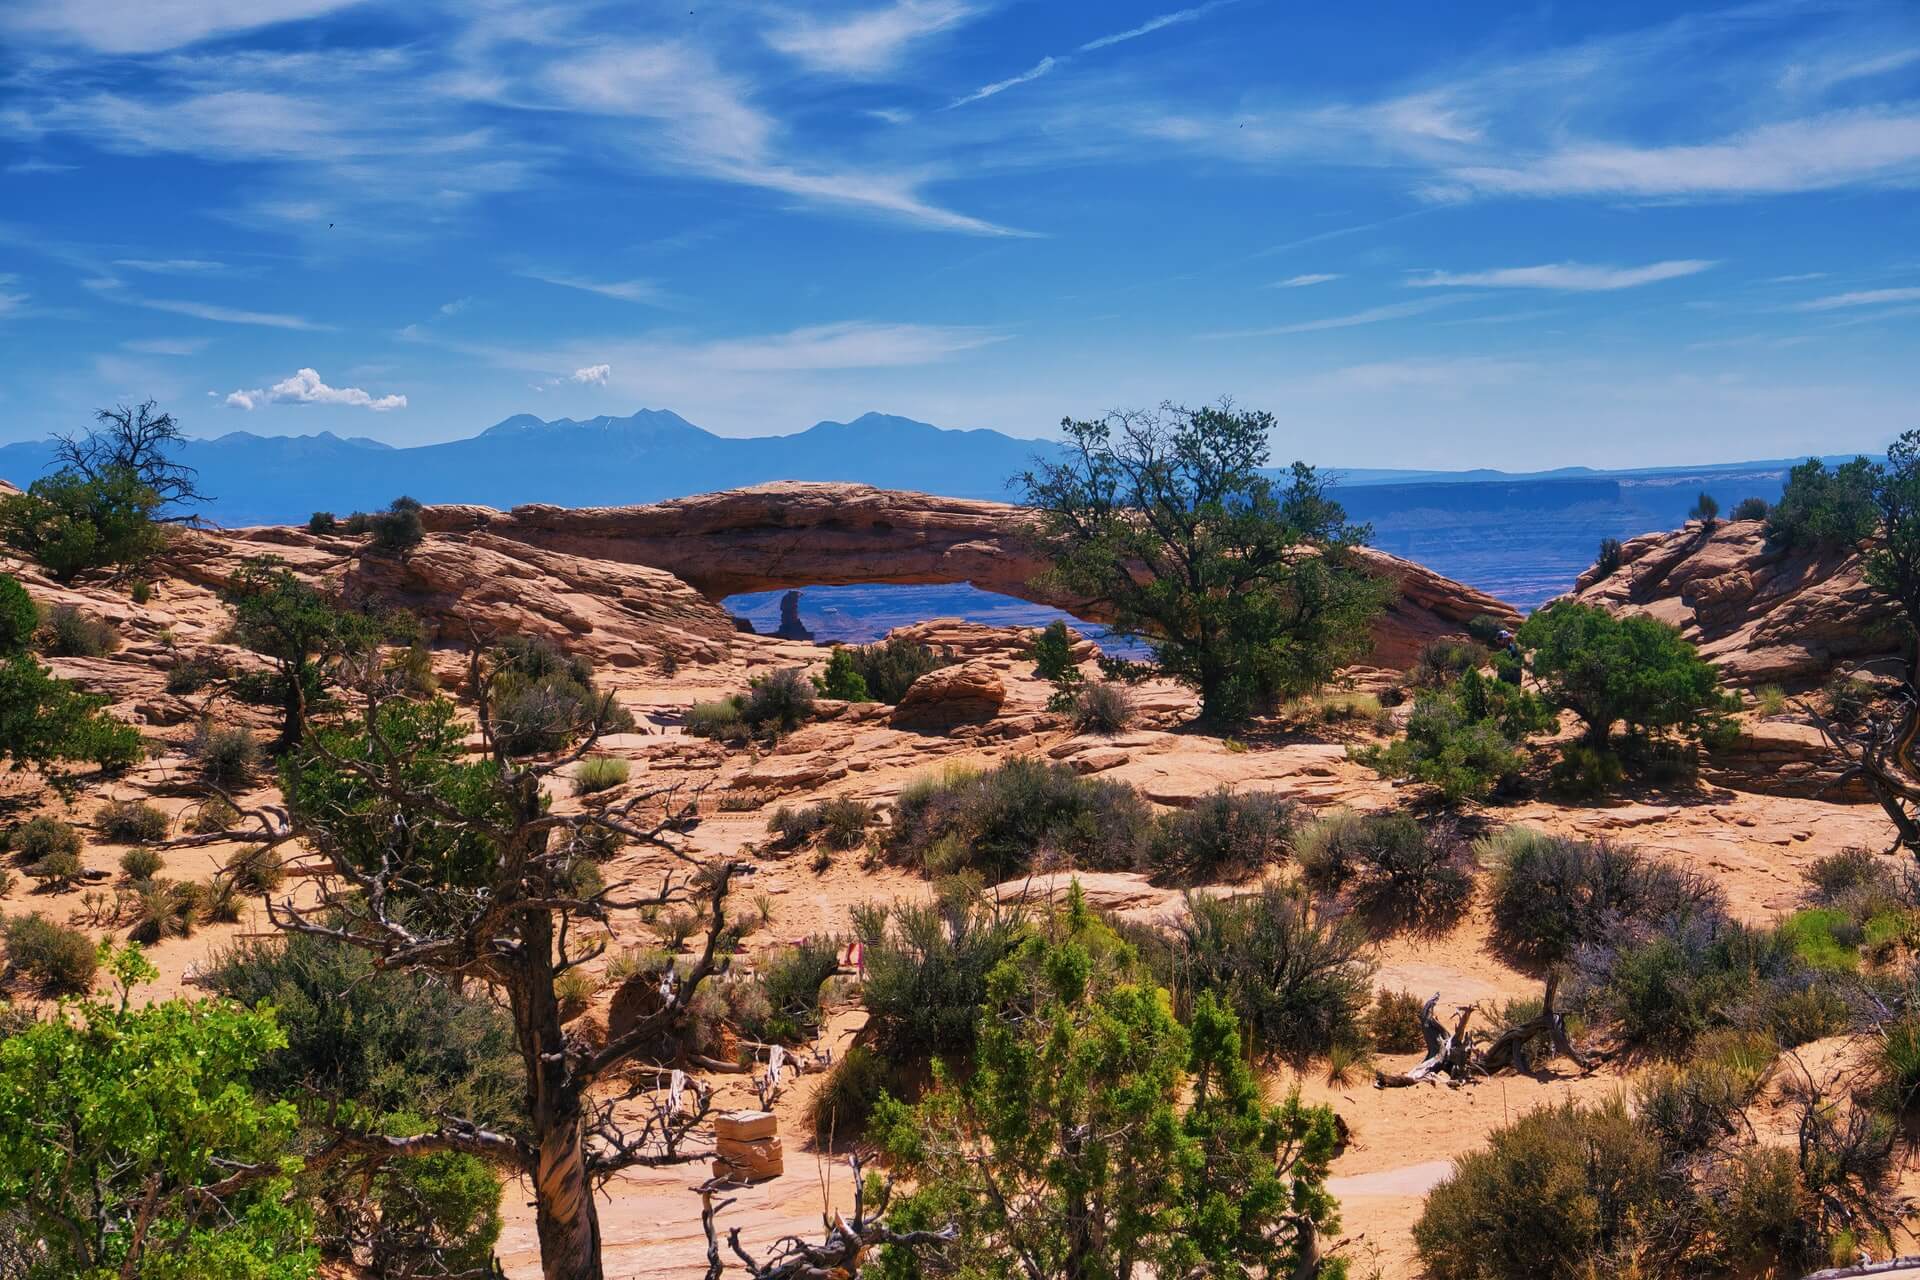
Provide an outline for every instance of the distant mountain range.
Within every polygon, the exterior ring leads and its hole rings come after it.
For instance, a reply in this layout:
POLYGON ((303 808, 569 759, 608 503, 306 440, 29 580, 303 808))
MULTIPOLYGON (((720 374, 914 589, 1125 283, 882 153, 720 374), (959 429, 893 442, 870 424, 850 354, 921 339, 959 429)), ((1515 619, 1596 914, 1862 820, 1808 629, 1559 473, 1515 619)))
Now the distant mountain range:
MULTIPOLYGON (((960 497, 1006 499, 1011 478, 1060 446, 985 430, 949 430, 898 416, 868 413, 850 422, 822 422, 791 435, 747 438, 719 437, 666 410, 642 410, 630 416, 548 420, 517 414, 467 439, 405 449, 331 434, 274 438, 242 432, 188 442, 181 459, 198 470, 200 487, 215 498, 204 513, 224 525, 300 522, 315 510, 373 509, 404 493, 426 502, 468 502, 500 507, 536 502, 574 506, 631 504, 778 480, 854 481, 960 497)), ((1487 470, 1453 472, 1327 467, 1352 517, 1374 524, 1375 544, 1524 606, 1534 605, 1567 588, 1603 539, 1677 526, 1703 488, 1728 508, 1746 496, 1776 499, 1794 459, 1624 471, 1563 470, 1516 474, 1487 470)), ((0 477, 24 486, 50 468, 51 441, 0 445, 0 477)))

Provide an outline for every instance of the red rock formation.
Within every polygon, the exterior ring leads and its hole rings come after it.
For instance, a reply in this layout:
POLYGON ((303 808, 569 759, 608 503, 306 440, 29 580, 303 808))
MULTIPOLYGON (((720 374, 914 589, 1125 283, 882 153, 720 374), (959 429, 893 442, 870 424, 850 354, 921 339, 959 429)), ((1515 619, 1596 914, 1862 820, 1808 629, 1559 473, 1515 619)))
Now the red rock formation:
MULTIPOLYGON (((490 534, 573 556, 662 568, 714 601, 739 592, 788 587, 866 583, 931 584, 962 583, 1098 618, 1099 610, 1037 590, 1030 584, 1045 566, 1027 544, 1028 511, 1008 504, 933 496, 853 484, 786 482, 637 506, 575 509, 532 504, 504 512, 477 506, 432 506, 422 513, 428 529, 447 534, 490 534)), ((1374 550, 1362 550, 1367 565, 1396 582, 1401 594, 1376 627, 1374 663, 1405 667, 1429 639, 1457 632, 1478 613, 1515 625, 1520 616, 1511 606, 1410 562, 1374 550)))
POLYGON ((1678 626, 1734 684, 1805 686, 1824 680, 1839 664, 1869 662, 1901 654, 1898 632, 1889 626, 1895 611, 1865 583, 1857 550, 1787 551, 1767 547, 1762 521, 1729 521, 1708 530, 1696 523, 1677 531, 1643 535, 1624 544, 1620 568, 1604 578, 1593 568, 1581 576, 1571 597, 1619 612, 1648 614, 1678 626))

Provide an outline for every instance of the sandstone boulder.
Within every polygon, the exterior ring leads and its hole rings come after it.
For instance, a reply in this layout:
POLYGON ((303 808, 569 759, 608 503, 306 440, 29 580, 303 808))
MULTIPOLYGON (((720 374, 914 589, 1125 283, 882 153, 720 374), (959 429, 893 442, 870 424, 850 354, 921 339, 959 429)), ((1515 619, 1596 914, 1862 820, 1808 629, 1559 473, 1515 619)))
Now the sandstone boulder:
POLYGON ((918 730, 942 730, 965 724, 979 724, 990 720, 998 713, 1006 698, 1005 684, 998 669, 984 661, 976 660, 939 668, 920 677, 908 688, 892 717, 894 727, 918 730))

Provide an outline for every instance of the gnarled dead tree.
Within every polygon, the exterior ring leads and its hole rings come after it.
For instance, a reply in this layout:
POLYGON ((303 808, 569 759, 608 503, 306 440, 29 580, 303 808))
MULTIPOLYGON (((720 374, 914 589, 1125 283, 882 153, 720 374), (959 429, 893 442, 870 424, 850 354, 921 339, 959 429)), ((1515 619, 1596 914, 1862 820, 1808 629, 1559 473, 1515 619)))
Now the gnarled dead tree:
POLYGON ((1592 1069, 1595 1061, 1572 1044, 1563 1015, 1555 1007, 1559 977, 1558 972, 1548 975, 1541 1013, 1523 1023, 1505 1029, 1482 1047, 1476 1047, 1474 1036, 1466 1028, 1477 1006, 1460 1006, 1452 1029, 1445 1027, 1435 1015, 1438 992, 1425 1003, 1422 1012, 1422 1033, 1428 1056, 1404 1074, 1376 1073, 1376 1088, 1405 1087, 1445 1076, 1453 1084, 1462 1084, 1509 1069, 1529 1073, 1533 1072, 1532 1046, 1543 1038, 1584 1072, 1592 1069))
POLYGON ((1818 728, 1831 749, 1846 762, 1833 786, 1858 778, 1864 781, 1896 829, 1892 851, 1902 849, 1920 859, 1920 767, 1916 767, 1913 756, 1916 738, 1920 736, 1920 703, 1911 680, 1903 681, 1894 699, 1893 715, 1877 709, 1868 712, 1858 727, 1845 726, 1805 705, 1802 709, 1818 728))
MULTIPOLYGON (((849 1157, 856 1197, 851 1219, 835 1211, 825 1219, 822 1239, 817 1244, 792 1235, 778 1240, 764 1258, 756 1258, 743 1247, 737 1227, 728 1231, 728 1247, 754 1280, 844 1280, 859 1273, 869 1253, 882 1246, 935 1250, 957 1238, 957 1228, 951 1224, 937 1231, 893 1231, 883 1224, 892 1193, 893 1179, 868 1179, 860 1155, 849 1157)), ((720 1280, 724 1269, 715 1220, 718 1214, 734 1202, 730 1199, 715 1202, 715 1196, 728 1184, 711 1180, 696 1188, 702 1203, 701 1219, 707 1242, 707 1280, 720 1280)))

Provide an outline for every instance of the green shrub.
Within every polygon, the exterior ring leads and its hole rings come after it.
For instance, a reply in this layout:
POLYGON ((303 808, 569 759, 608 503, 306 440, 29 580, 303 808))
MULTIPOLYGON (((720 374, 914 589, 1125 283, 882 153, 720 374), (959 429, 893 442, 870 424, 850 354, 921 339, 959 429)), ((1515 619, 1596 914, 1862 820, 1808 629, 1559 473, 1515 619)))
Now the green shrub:
POLYGON ((208 893, 206 886, 187 882, 148 880, 136 891, 132 923, 128 930, 129 940, 153 946, 169 937, 188 937, 205 917, 208 893))
POLYGON ((874 1050, 891 1063, 921 1060, 938 1055, 960 1063, 971 1059, 981 1007, 986 998, 987 976, 1026 937, 1026 927, 1018 913, 982 902, 965 884, 950 882, 939 886, 934 903, 869 906, 854 912, 855 932, 866 948, 862 997, 874 1050))
POLYGON ((1625 768, 1619 756, 1611 750, 1575 743, 1562 747, 1560 760, 1555 763, 1549 774, 1549 788, 1563 800, 1592 802, 1602 799, 1625 779, 1625 768))
POLYGON ((937 779, 922 779, 904 788, 896 802, 886 848, 891 858, 936 875, 972 869, 996 882, 1036 865, 1059 862, 1090 870, 1132 869, 1139 863, 1152 822, 1149 806, 1131 787, 1113 781, 1082 777, 1066 766, 1018 755, 981 774, 956 772, 937 779))
POLYGON ((45 813, 21 823, 8 834, 7 847, 22 864, 30 864, 56 854, 66 854, 77 857, 84 846, 80 832, 70 824, 45 813))
POLYGON ((1724 898, 1716 886, 1698 876, 1649 859, 1629 847, 1548 835, 1526 827, 1510 826, 1476 844, 1475 854, 1490 870, 1494 934, 1504 945, 1534 962, 1557 963, 1570 958, 1579 946, 1617 941, 1623 929, 1671 918, 1718 917, 1724 914, 1724 898))
POLYGON ((310 517, 306 527, 309 533, 318 536, 332 535, 338 531, 340 523, 332 511, 315 511, 310 517))
POLYGON ((239 891, 250 894, 264 894, 279 888, 285 877, 283 858, 277 850, 267 844, 245 847, 231 856, 223 867, 224 874, 239 891))
POLYGON ((553 986, 562 1021, 569 1021, 585 1012, 598 988, 598 984, 593 976, 580 969, 572 969, 554 979, 553 986))
POLYGON ((823 825, 821 805, 789 806, 784 804, 777 807, 768 818, 768 828, 785 847, 797 847, 805 843, 818 833, 823 825))
POLYGON ((1858 949, 1862 934, 1861 926, 1846 912, 1834 907, 1814 907, 1794 913, 1778 924, 1779 932, 1801 963, 1815 969, 1838 971, 1850 971, 1858 967, 1858 949))
POLYGON ((1304 831, 1296 849, 1304 879, 1318 890, 1345 894, 1358 911, 1378 922, 1403 922, 1417 928, 1439 927, 1452 923, 1466 907, 1472 892, 1472 876, 1463 864, 1461 844, 1451 826, 1443 823, 1430 832, 1408 813, 1394 811, 1361 815, 1338 811, 1304 831))
POLYGON ((1813 457, 1791 470, 1782 495, 1768 514, 1766 530, 1769 541, 1790 548, 1850 547, 1873 535, 1879 519, 1873 498, 1876 467, 1863 455, 1832 469, 1813 457))
POLYGON ((1073 655, 1073 637, 1064 620, 1052 620, 1035 638, 1029 652, 1034 663, 1036 676, 1045 681, 1058 682, 1078 672, 1073 655))
POLYGON ((814 689, 803 670, 794 668, 776 671, 752 680, 747 693, 739 705, 739 716, 750 732, 772 736, 790 733, 812 718, 814 711, 814 689))
POLYGON ((136 578, 129 585, 129 597, 132 603, 138 606, 145 606, 151 601, 153 592, 152 586, 145 578, 136 578))
POLYGON ((168 694, 189 695, 226 678, 229 673, 225 663, 212 655, 176 659, 167 672, 165 687, 168 694))
POLYGON ((1756 709, 1763 716, 1778 716, 1786 710, 1787 698, 1785 691, 1778 684, 1769 684, 1760 687, 1754 691, 1756 709))
POLYGON ((865 680, 858 669, 852 652, 842 646, 835 646, 822 675, 814 678, 815 687, 822 696, 849 702, 864 702, 872 700, 865 680))
POLYGON ((1169 811, 1157 819, 1146 849, 1145 861, 1156 877, 1173 883, 1196 884, 1244 880, 1286 857, 1293 836, 1297 812, 1294 805, 1275 793, 1260 791, 1236 793, 1223 786, 1188 808, 1169 811))
POLYGON ((1910 1109, 1920 1097, 1920 1012, 1910 1011, 1881 1023, 1873 1045, 1872 1061, 1880 1077, 1893 1092, 1898 1104, 1903 1110, 1910 1109))
POLYGON ((590 795, 623 785, 629 779, 630 767, 626 760, 613 757, 593 757, 580 762, 573 779, 575 795, 590 795))
POLYGON ((1110 736, 1126 731, 1134 721, 1136 711, 1132 697, 1124 685, 1109 681, 1099 681, 1078 686, 1072 696, 1070 718, 1076 732, 1110 736))
POLYGON ((371 548, 377 552, 393 555, 401 555, 417 546, 425 538, 424 529, 420 514, 423 505, 411 498, 403 496, 394 500, 385 511, 375 514, 370 518, 368 531, 371 535, 371 548))
POLYGON ((1622 563, 1623 549, 1621 542, 1617 538, 1607 537, 1600 541, 1594 566, 1598 572, 1598 577, 1604 579, 1618 570, 1622 563))
POLYGON ((102 657, 118 649, 121 643, 119 634, 111 624, 69 605, 60 605, 49 611, 45 628, 44 650, 48 655, 66 657, 102 657))
POLYGON ((885 1060, 866 1045, 855 1044, 834 1065, 814 1093, 811 1110, 815 1141, 823 1147, 861 1135, 882 1094, 888 1091, 889 1073, 885 1060))
MULTIPOLYGON (((499 1211, 504 1184, 499 1174, 484 1160, 462 1152, 445 1152, 386 1161, 370 1181, 371 1199, 378 1212, 364 1212, 362 1231, 341 1233, 366 1238, 372 1273, 386 1280, 431 1280, 435 1276, 484 1275, 494 1262, 494 1250, 503 1227, 499 1211)), ((434 1128, 418 1116, 402 1113, 386 1118, 383 1127, 390 1136, 405 1137, 434 1128)), ((334 1200, 329 1206, 338 1218, 358 1207, 353 1200, 334 1200)))
POLYGON ((1718 519, 1720 508, 1719 502, 1708 493, 1703 491, 1698 494, 1695 504, 1688 513, 1688 519, 1702 522, 1711 527, 1718 519))
POLYGON ((822 843, 827 849, 844 850, 855 848, 865 841, 867 830, 874 820, 875 814, 872 806, 851 797, 836 797, 820 803, 819 810, 822 843))
POLYGON ((166 532, 155 518, 164 501, 132 468, 115 465, 93 479, 69 468, 34 481, 26 493, 0 497, 0 541, 46 568, 58 580, 69 583, 79 575, 96 569, 137 567, 156 555, 166 544, 166 532))
POLYGON ((260 748, 251 731, 238 726, 218 727, 204 720, 199 727, 191 747, 192 754, 197 758, 202 775, 208 782, 225 791, 241 790, 250 782, 259 765, 260 748))
POLYGON ((1301 894, 1271 882, 1252 895, 1236 898, 1188 897, 1188 916, 1146 957, 1157 979, 1173 993, 1177 1009, 1184 1018, 1198 995, 1211 992, 1243 1022, 1257 1050, 1298 1062, 1327 1053, 1336 1043, 1354 1043, 1362 1038, 1362 1019, 1371 999, 1371 963, 1365 959, 1367 940, 1348 920, 1319 913, 1301 894))
POLYGON ((49 995, 80 995, 91 989, 98 962, 97 949, 91 939, 79 930, 56 924, 36 912, 5 920, 4 935, 9 973, 18 974, 33 982, 49 995))
POLYGON ((942 666, 951 665, 954 660, 950 654, 937 653, 928 646, 903 636, 891 636, 881 643, 848 649, 854 668, 863 681, 872 699, 889 704, 897 704, 913 682, 923 675, 942 666))
POLYGON ((1508 628, 1501 620, 1485 614, 1477 614, 1465 624, 1465 630, 1469 638, 1490 651, 1498 646, 1500 634, 1508 628))
POLYGON ((778 951, 762 962, 756 984, 765 998, 765 1009, 744 1022, 741 1029, 752 1039, 792 1044, 813 1038, 821 1024, 821 987, 838 971, 840 943, 832 937, 814 937, 778 951))
POLYGON ((1736 521, 1765 519, 1769 515, 1770 507, 1766 500, 1758 497, 1749 497, 1741 500, 1734 506, 1729 518, 1736 521))
POLYGON ((53 889, 64 889, 72 886, 84 873, 84 865, 77 854, 65 851, 52 852, 28 865, 24 869, 26 875, 42 882, 47 887, 53 889))
POLYGON ((596 725, 602 732, 615 733, 633 729, 635 722, 631 714, 593 684, 591 665, 582 658, 565 654, 541 637, 512 636, 495 647, 491 710, 495 740, 506 753, 515 756, 546 754, 562 750, 596 725))
POLYGON ((129 881, 138 882, 153 879, 162 867, 163 859, 159 852, 150 848, 138 847, 125 851, 120 860, 120 869, 129 881))
POLYGON ((193 810, 187 821, 187 830, 193 834, 208 834, 233 829, 241 820, 241 815, 235 807, 220 797, 214 796, 200 802, 193 810))
POLYGON ((1404 735, 1386 746, 1375 745, 1349 750, 1352 758, 1388 776, 1406 778, 1436 787, 1443 802, 1450 805, 1514 786, 1527 762, 1515 745, 1529 735, 1551 729, 1555 719, 1550 709, 1539 699, 1516 685, 1484 677, 1470 667, 1444 687, 1421 690, 1407 719, 1404 735))
POLYGON ((1541 1108, 1492 1133, 1485 1147, 1457 1157, 1452 1173, 1433 1188, 1412 1231, 1418 1256, 1431 1280, 1574 1280, 1630 1242, 1635 1228, 1658 1208, 1664 1195, 1661 1153, 1653 1135, 1635 1122, 1620 1098, 1588 1108, 1572 1103, 1541 1108))
POLYGON ((1410 992, 1403 990, 1391 992, 1380 990, 1366 1019, 1366 1031, 1379 1051, 1389 1053, 1405 1053, 1424 1049, 1423 1016, 1424 1002, 1410 992))
POLYGON ((723 741, 744 741, 747 736, 746 726, 742 720, 738 703, 732 700, 696 702, 685 716, 684 727, 687 735, 723 741))
POLYGON ((1411 673, 1411 681, 1416 687, 1437 688, 1451 684, 1467 671, 1481 668, 1488 659, 1488 651, 1478 641, 1444 637, 1427 643, 1421 650, 1411 673))
POLYGON ((1874 700, 1874 688, 1868 681, 1836 672, 1823 688, 1822 692, 1828 716, 1844 724, 1856 724, 1863 719, 1874 700))
POLYGON ((150 843, 166 839, 172 821, 165 812, 150 804, 130 800, 111 802, 101 807, 94 815, 94 825, 108 840, 121 843, 150 843))
POLYGON ((27 651, 40 625, 39 612, 26 590, 13 575, 0 574, 0 657, 10 657, 27 651))

